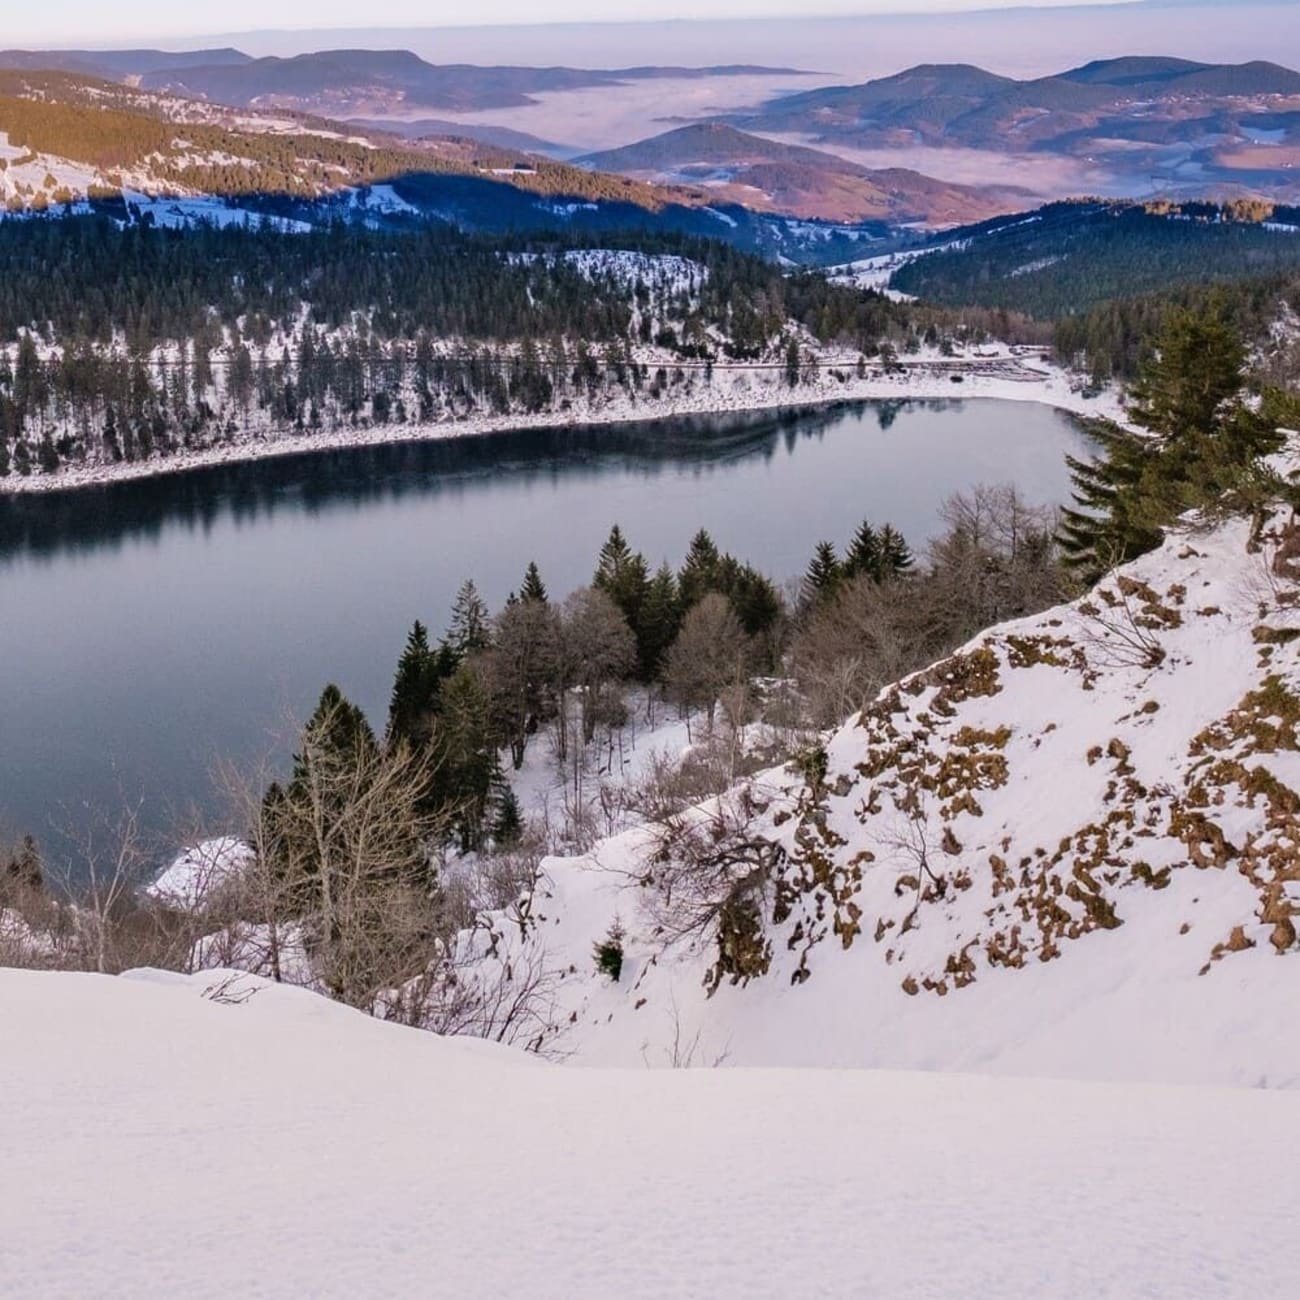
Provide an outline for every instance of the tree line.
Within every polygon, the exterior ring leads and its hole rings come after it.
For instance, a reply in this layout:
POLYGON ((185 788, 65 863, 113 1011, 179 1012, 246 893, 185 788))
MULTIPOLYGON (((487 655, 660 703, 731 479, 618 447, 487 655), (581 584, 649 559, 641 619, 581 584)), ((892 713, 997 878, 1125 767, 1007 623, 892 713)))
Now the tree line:
POLYGON ((312 233, 207 228, 179 231, 131 227, 93 218, 0 224, 0 473, 50 471, 65 463, 130 461, 230 438, 250 428, 282 432, 421 421, 469 413, 535 412, 605 391, 660 393, 695 369, 764 356, 799 325, 823 341, 844 342, 868 355, 936 328, 910 308, 809 275, 787 277, 766 262, 712 241, 647 236, 608 240, 613 249, 644 255, 670 254, 694 270, 675 280, 578 262, 572 242, 474 237, 440 225, 398 234, 342 225, 312 233), (632 360, 636 347, 653 343, 681 364, 650 371, 632 360))

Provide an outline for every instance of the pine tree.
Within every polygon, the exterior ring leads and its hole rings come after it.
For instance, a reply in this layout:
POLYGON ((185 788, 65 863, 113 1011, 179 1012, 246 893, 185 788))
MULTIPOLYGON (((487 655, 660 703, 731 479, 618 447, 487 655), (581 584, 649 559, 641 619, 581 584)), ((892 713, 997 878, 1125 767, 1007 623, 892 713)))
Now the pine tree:
POLYGON ((471 578, 462 583, 454 603, 446 643, 451 652, 460 659, 487 648, 491 643, 490 613, 471 578))
POLYGON ((902 535, 887 522, 880 531, 878 540, 880 552, 879 565, 879 579, 883 581, 903 576, 914 567, 914 558, 911 551, 902 535))
POLYGON ((864 520, 856 532, 848 548, 843 567, 845 576, 853 576, 865 574, 878 579, 880 575, 881 547, 879 537, 869 521, 864 520))
POLYGON ((526 601, 533 600, 544 604, 548 602, 548 594, 535 561, 530 561, 519 593, 520 599, 526 601))
POLYGON ((426 628, 418 619, 413 626, 398 664, 390 699, 387 735, 390 744, 404 740, 419 748, 427 743, 431 735, 440 679, 437 658, 431 649, 426 628))
POLYGON ((693 606, 706 592, 716 589, 720 559, 719 551, 708 532, 701 529, 692 540, 678 578, 679 601, 683 610, 693 606))
POLYGON ((808 604, 815 604, 829 598, 837 588, 843 576, 842 569, 833 544, 828 541, 821 541, 817 546, 803 582, 803 597, 808 604))

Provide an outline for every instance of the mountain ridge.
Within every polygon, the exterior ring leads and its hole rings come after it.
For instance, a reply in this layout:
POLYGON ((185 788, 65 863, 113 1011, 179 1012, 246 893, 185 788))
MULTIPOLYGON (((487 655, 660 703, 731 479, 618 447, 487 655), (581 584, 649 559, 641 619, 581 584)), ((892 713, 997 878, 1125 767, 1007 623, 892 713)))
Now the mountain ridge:
POLYGON ((765 206, 799 216, 836 220, 880 219, 898 223, 957 224, 1021 209, 1033 199, 1030 191, 1007 186, 974 186, 942 181, 909 168, 868 168, 828 152, 758 137, 721 121, 686 125, 617 149, 588 154, 573 160, 579 165, 663 183, 705 185, 750 206, 765 206))
POLYGON ((1141 195, 1158 192, 1218 194, 1235 185, 1237 193, 1288 196, 1297 189, 1294 169, 1300 158, 1300 73, 1276 63, 1210 64, 1160 57, 1132 56, 1096 61, 1047 76, 1019 79, 1000 77, 970 65, 923 65, 865 83, 811 90, 776 98, 756 108, 724 115, 721 119, 750 132, 794 137, 821 148, 849 150, 973 149, 1012 155, 1048 155, 1071 159, 1096 176, 1106 175, 1114 193, 1141 195))

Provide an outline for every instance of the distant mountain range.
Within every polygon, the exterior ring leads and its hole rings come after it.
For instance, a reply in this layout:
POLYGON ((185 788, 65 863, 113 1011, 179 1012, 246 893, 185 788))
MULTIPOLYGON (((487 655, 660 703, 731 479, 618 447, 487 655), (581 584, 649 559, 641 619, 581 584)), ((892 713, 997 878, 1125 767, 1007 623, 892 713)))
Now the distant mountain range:
POLYGON ((345 118, 406 115, 434 110, 464 112, 528 106, 541 93, 622 85, 631 82, 669 78, 695 79, 760 75, 801 75, 792 69, 734 65, 693 68, 648 66, 613 69, 510 66, 434 65, 406 50, 343 49, 280 57, 253 58, 233 48, 179 53, 156 50, 108 51, 0 51, 0 68, 27 70, 48 69, 93 76, 236 107, 280 108, 345 118))
POLYGON ((1033 200, 1028 190, 960 185, 941 181, 906 168, 870 169, 827 152, 765 139, 716 122, 685 126, 619 149, 592 154, 576 160, 584 166, 655 182, 706 186, 722 197, 751 207, 837 221, 882 220, 900 224, 919 222, 944 224, 977 221, 994 214, 1024 208, 1033 200))
MULTIPOLYGON (((628 203, 649 214, 670 208, 697 213, 684 224, 694 231, 709 208, 844 225, 939 226, 974 222, 1080 192, 1129 197, 1264 197, 1284 203, 1300 202, 1300 73, 1273 63, 1216 64, 1161 57, 1127 57, 1093 62, 1050 76, 1018 81, 969 64, 930 64, 866 83, 786 93, 742 111, 681 125, 615 149, 589 153, 565 169, 576 151, 546 136, 549 109, 537 109, 537 96, 582 89, 632 124, 652 119, 644 83, 671 78, 768 77, 813 75, 741 64, 703 68, 652 66, 597 70, 562 67, 434 65, 405 50, 336 50, 287 58, 252 58, 236 48, 177 53, 156 50, 0 52, 1 127, 12 149, 29 143, 34 157, 13 153, 0 171, 0 200, 12 208, 48 205, 59 194, 154 188, 168 193, 316 197, 333 189, 431 173, 581 202, 628 203), (980 152, 1001 154, 999 166, 984 168, 980 152), (295 155, 285 137, 315 142, 295 155), (491 108, 491 122, 457 120, 491 108), (1047 183, 1036 180, 1040 162, 1052 173, 1047 183), (43 155, 70 167, 45 167, 43 155)), ((533 219, 532 210, 502 199, 513 223, 533 219)), ((730 90, 762 94, 743 79, 730 90)), ((691 101, 719 102, 713 89, 691 101)))
POLYGON ((744 205, 704 187, 650 184, 464 138, 438 136, 411 140, 283 110, 234 109, 67 72, 0 70, 0 217, 98 208, 116 218, 179 226, 205 220, 224 225, 268 220, 294 230, 344 220, 395 229, 435 220, 478 231, 661 232, 711 238, 794 263, 838 263, 885 246, 893 233, 886 221, 810 222, 792 214, 744 205))
POLYGON ((1125 177, 1180 187, 1228 186, 1286 194, 1294 193, 1300 168, 1300 73, 1270 62, 1221 65, 1153 57, 1129 57, 1093 62, 1052 76, 1020 81, 968 65, 925 65, 860 85, 825 88, 777 98, 753 111, 731 115, 725 120, 747 131, 798 137, 829 147, 871 149, 934 147, 1063 154, 1125 177))

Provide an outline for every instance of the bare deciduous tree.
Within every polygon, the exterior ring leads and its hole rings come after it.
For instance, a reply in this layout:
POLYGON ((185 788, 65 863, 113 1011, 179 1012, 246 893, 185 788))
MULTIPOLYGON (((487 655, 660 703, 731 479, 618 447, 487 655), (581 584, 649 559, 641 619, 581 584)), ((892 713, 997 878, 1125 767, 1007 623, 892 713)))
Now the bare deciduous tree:
POLYGON ((666 946, 683 941, 714 941, 718 955, 706 983, 712 993, 725 975, 738 983, 766 972, 770 961, 770 946, 765 933, 765 910, 779 871, 787 856, 783 846, 763 833, 758 823, 767 805, 752 785, 745 785, 701 806, 670 813, 651 825, 652 846, 641 882, 645 888, 645 908, 657 934, 666 946))
POLYGON ((708 733, 712 735, 718 699, 724 688, 744 681, 749 655, 748 639, 727 597, 710 591, 687 612, 680 632, 667 653, 663 675, 668 697, 689 713, 692 708, 706 711, 708 733))

